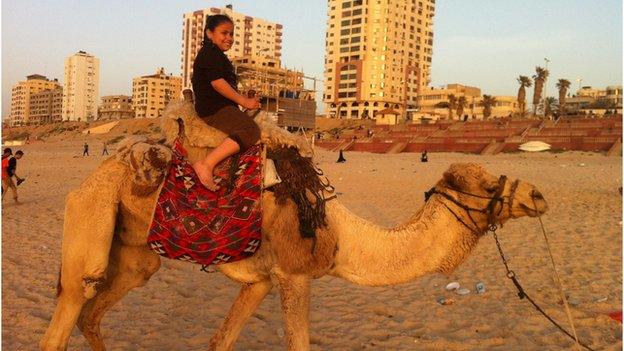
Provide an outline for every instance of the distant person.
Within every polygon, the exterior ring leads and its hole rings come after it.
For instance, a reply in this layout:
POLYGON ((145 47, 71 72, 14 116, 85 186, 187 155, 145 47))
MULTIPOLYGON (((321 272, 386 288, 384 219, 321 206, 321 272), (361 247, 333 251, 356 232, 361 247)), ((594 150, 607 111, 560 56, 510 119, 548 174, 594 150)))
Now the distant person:
POLYGON ((424 150, 421 154, 421 162, 428 162, 428 155, 426 150, 424 150))
POLYGON ((107 142, 104 142, 103 145, 102 155, 109 155, 107 148, 107 142))
POLYGON ((23 155, 23 151, 18 150, 13 157, 8 157, 8 163, 5 171, 2 175, 2 202, 8 189, 11 189, 13 196, 14 202, 19 203, 18 199, 17 186, 22 183, 25 179, 18 176, 16 172, 17 168, 17 160, 21 159, 23 155), (13 177, 15 177, 17 184, 13 181, 13 177))
POLYGON ((346 158, 345 160, 343 153, 343 150, 340 150, 339 153, 339 157, 337 161, 335 162, 339 163, 343 163, 346 162, 346 158))
POLYGON ((83 146, 83 155, 81 156, 89 156, 89 146, 87 142, 85 142, 83 146))

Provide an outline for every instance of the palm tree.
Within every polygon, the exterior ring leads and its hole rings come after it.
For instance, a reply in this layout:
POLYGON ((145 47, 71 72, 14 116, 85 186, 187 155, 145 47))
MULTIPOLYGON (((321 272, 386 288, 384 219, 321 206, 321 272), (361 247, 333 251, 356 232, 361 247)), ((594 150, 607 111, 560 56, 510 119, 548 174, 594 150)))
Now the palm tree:
POLYGON ((517 80, 520 85, 517 96, 518 106, 522 114, 523 117, 526 111, 526 93, 525 88, 531 87, 532 83, 531 78, 521 75, 517 78, 517 80))
POLYGON ((448 97, 448 101, 449 115, 448 117, 451 121, 453 118, 453 113, 454 111, 457 107, 457 97, 453 94, 449 94, 448 97))
POLYGON ((534 86, 533 105, 533 110, 534 116, 537 111, 537 107, 541 101, 541 97, 544 85, 549 74, 548 70, 539 66, 536 66, 536 74, 532 76, 535 84, 534 86))
POLYGON ((458 98, 457 103, 457 111, 458 117, 461 121, 463 114, 464 109, 467 105, 467 100, 465 96, 462 96, 458 98))
POLYGON ((491 116, 492 110, 492 106, 496 103, 496 99, 493 96, 484 94, 482 100, 481 104, 483 107, 483 111, 484 119, 486 120, 491 116))
POLYGON ((556 85, 558 89, 559 95, 559 112, 562 116, 565 112, 565 101, 567 93, 568 90, 571 84, 571 82, 565 79, 559 79, 556 85))
POLYGON ((557 105, 557 100, 553 97, 548 97, 544 99, 544 113, 545 117, 548 117, 557 111, 558 106, 557 105))

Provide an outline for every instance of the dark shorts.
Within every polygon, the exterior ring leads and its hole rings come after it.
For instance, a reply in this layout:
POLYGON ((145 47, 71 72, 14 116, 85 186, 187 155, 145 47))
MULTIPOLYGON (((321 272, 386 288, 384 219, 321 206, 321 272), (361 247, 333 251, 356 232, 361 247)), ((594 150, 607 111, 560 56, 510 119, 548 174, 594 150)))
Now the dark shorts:
POLYGON ((215 113, 209 116, 201 117, 202 120, 207 124, 225 133, 230 138, 239 144, 241 151, 245 150, 256 143, 260 137, 260 129, 253 119, 243 112, 237 107, 230 105, 223 107, 215 113))

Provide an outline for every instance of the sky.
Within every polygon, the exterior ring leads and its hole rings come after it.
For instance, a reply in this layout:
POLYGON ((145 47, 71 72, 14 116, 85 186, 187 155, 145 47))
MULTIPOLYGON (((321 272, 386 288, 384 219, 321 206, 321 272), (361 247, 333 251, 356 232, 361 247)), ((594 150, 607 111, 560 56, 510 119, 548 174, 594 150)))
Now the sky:
MULTIPOLYGON (((234 0, 226 1, 188 0, 54 0, 1 0, 2 88, 2 116, 7 118, 10 108, 11 87, 31 74, 40 74, 63 81, 64 59, 82 49, 100 58, 100 96, 120 94, 131 95, 132 78, 154 73, 158 67, 164 67, 167 73, 181 74, 182 17, 184 13, 204 8, 233 5, 234 11, 283 24, 282 66, 303 71, 307 75, 323 79, 324 47, 327 10, 327 0, 234 0)), ((581 78, 583 86, 603 87, 622 83, 622 0, 584 0, 437 0, 435 9, 431 86, 438 87, 451 83, 457 83, 480 87, 484 95, 516 95, 518 86, 516 80, 519 75, 532 76, 536 66, 545 66, 544 57, 550 60, 548 67, 551 73, 546 90, 548 95, 555 96, 555 81, 565 77, 577 89, 577 78, 581 78)), ((323 84, 318 84, 320 98, 323 84)))

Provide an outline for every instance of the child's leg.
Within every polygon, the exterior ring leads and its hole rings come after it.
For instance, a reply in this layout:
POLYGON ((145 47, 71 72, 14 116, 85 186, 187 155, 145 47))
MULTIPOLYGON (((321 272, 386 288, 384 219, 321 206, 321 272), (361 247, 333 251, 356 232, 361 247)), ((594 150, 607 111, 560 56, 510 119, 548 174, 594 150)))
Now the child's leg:
POLYGON ((193 167, 203 185, 204 185, 209 189, 214 191, 218 188, 214 181, 213 174, 213 170, 215 166, 228 157, 236 153, 240 150, 239 144, 231 138, 226 138, 223 142, 207 155, 206 158, 195 163, 193 167))

